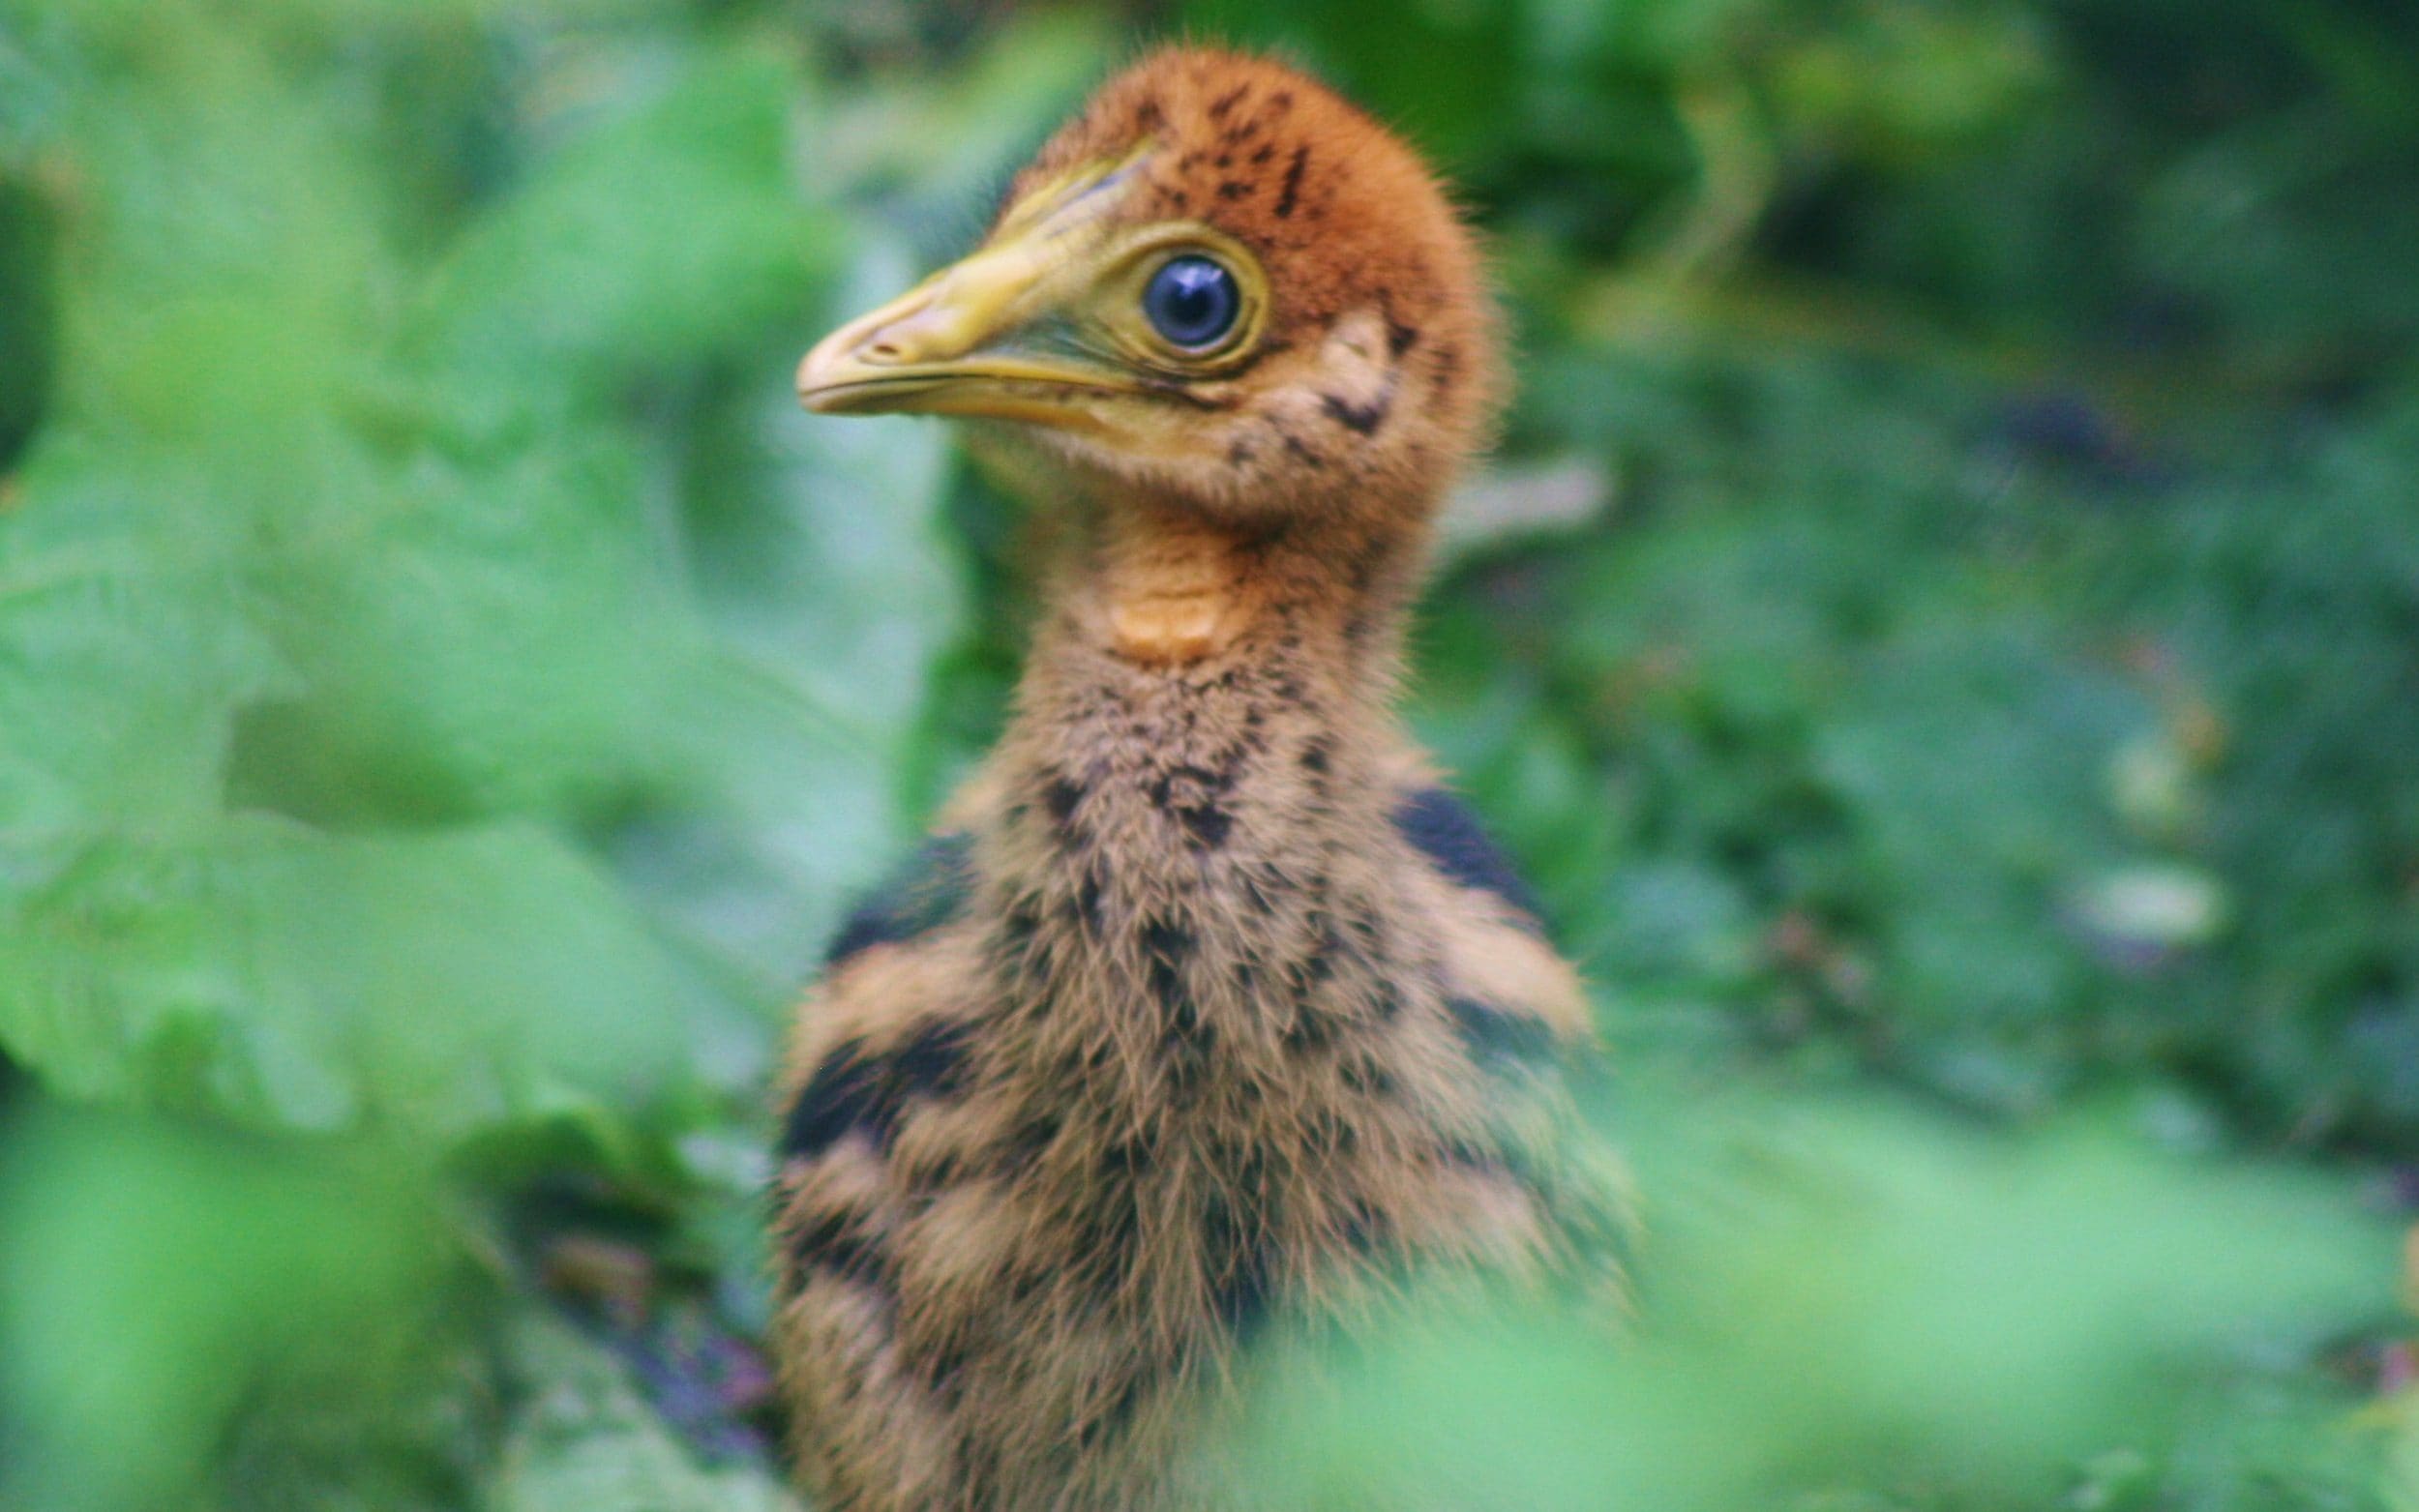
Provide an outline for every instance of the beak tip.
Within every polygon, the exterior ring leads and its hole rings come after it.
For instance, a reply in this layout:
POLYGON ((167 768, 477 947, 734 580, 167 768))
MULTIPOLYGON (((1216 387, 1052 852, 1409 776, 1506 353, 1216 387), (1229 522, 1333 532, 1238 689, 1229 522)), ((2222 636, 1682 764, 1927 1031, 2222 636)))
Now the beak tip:
POLYGON ((812 349, 802 360, 795 373, 795 388, 800 404, 811 413, 832 413, 838 389, 844 385, 847 375, 834 371, 847 365, 836 360, 828 341, 812 349))

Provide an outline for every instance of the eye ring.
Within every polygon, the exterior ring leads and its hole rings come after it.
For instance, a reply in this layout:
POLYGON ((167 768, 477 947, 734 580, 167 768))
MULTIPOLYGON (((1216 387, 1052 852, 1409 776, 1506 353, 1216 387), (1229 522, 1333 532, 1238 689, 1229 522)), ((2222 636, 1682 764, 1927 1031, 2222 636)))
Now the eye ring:
POLYGON ((1241 286, 1235 273, 1221 261, 1201 252, 1185 251, 1162 263, 1145 283, 1141 297, 1142 311, 1157 335, 1177 350, 1195 357, 1214 351, 1232 336, 1240 323, 1244 303, 1241 286))

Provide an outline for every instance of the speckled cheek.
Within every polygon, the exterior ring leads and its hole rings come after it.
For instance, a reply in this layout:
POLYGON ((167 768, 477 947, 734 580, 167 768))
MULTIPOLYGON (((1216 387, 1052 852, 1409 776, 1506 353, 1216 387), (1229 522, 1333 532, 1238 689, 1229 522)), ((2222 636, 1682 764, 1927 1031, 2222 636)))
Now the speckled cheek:
POLYGON ((1348 312, 1335 322, 1318 351, 1319 406, 1324 419, 1360 436, 1372 436, 1384 427, 1390 415, 1399 374, 1389 344, 1385 317, 1376 310, 1364 309, 1348 312))

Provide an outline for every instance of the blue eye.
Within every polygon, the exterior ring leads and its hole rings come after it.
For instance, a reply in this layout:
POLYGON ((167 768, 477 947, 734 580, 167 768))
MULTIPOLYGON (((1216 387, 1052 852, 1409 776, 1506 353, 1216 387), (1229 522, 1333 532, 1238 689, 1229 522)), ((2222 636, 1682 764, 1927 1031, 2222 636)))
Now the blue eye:
POLYGON ((1196 350, 1211 347, 1232 331, 1241 311, 1241 294, 1236 279, 1228 269, 1207 256, 1188 254, 1171 259, 1152 276, 1141 299, 1146 315, 1163 338, 1178 347, 1196 350))

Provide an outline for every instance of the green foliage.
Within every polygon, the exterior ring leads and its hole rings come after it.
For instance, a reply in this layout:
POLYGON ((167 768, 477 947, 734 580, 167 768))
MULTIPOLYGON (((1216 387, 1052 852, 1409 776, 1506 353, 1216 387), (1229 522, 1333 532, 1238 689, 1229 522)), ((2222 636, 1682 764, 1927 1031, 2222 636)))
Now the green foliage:
POLYGON ((1457 500, 1420 640, 1414 718, 1545 892, 1626 1070, 1602 1115, 1636 1156, 1648 1225, 1638 1314, 1617 1336, 1560 1317, 1409 1318, 1329 1380, 1279 1385, 1246 1457, 1269 1501, 1832 1512, 2419 1508, 2419 1408, 2395 1376, 2388 1196, 2419 1158, 2419 312, 2405 264, 2419 233, 2419 33, 2391 6, 2155 0, 1440 0, 1016 9, 940 4, 0 0, 0 1506, 84 1508, 781 1508, 762 1377, 762 1099, 783 1017, 848 893, 882 869, 996 728, 1026 616, 1018 512, 954 465, 936 427, 799 417, 787 371, 811 338, 964 242, 994 186, 1128 38, 1187 30, 1292 51, 1440 154, 1491 231, 1521 350, 1502 461, 1457 500))
POLYGON ((508 1341, 517 1367, 538 1387, 510 1426, 491 1477, 482 1488, 482 1504, 501 1512, 545 1512, 582 1506, 646 1507, 656 1512, 793 1512, 798 1503, 776 1485, 743 1468, 702 1468, 641 1394, 617 1361, 564 1327, 538 1319, 517 1322, 508 1341))
POLYGON ((364 1151, 301 1141, 271 1148, 128 1120, 45 1115, 13 1128, 0 1189, 11 1221, 0 1250, 0 1322, 12 1344, 0 1385, 20 1452, 11 1455, 6 1484, 16 1505, 68 1509, 183 1505, 211 1465, 222 1425, 251 1399, 373 1418, 410 1370, 433 1308, 428 1286, 440 1257, 426 1192, 415 1178, 364 1151))
MULTIPOLYGON (((2218 1400, 2247 1382, 2177 1368, 2227 1333, 2318 1328, 2374 1303, 2377 1236, 2320 1185, 2176 1169, 2086 1127, 2060 1128, 2020 1152, 1991 1147, 1900 1113, 1764 1101, 1751 1127, 1695 1110, 1694 1136, 1649 1148, 1648 1187, 1683 1195, 1665 1207, 1640 1320, 1628 1340, 1560 1316, 1423 1317, 1333 1366, 1345 1389, 1292 1380, 1272 1394, 1250 1440, 1266 1506, 1345 1506, 1354 1488, 1375 1488, 1380 1504, 1624 1509, 1819 1507, 1862 1494, 1888 1507, 2057 1505, 2114 1421, 2158 1439, 2198 1417, 2223 1417, 2238 1433, 2273 1413, 2314 1427, 2322 1396, 2247 1407, 2218 1400), (2223 1257, 2179 1270, 2178 1255, 2223 1257)), ((2222 1506, 2229 1487, 2202 1485, 2194 1466, 2141 1463, 2161 1505, 2222 1506)))

